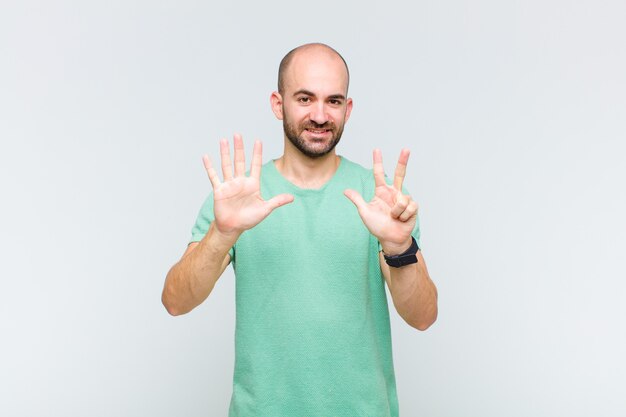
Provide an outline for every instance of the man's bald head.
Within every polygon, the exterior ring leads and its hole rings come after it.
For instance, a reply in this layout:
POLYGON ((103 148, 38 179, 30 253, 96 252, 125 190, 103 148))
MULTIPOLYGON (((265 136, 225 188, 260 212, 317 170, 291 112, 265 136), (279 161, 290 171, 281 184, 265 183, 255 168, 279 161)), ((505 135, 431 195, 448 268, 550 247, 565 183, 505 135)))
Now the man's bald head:
MULTIPOLYGON (((348 82, 349 84, 349 72, 347 64, 344 58, 334 49, 327 45, 320 43, 310 43, 295 48, 288 52, 280 62, 278 76, 278 91, 281 95, 284 94, 285 84, 285 75, 293 59, 297 54, 310 52, 325 53, 336 56, 341 59, 345 67, 348 82)), ((346 94, 347 92, 348 85, 346 85, 346 94)))

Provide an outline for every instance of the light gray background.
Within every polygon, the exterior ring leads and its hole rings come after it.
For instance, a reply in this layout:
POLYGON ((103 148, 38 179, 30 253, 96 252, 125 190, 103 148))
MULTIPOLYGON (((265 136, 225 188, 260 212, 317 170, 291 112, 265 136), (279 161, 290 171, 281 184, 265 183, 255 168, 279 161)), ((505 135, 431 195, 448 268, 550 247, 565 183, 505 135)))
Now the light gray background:
POLYGON ((390 171, 402 146, 412 149, 407 185, 420 203, 424 253, 441 296, 439 321, 424 334, 411 329, 392 311, 395 362, 402 415, 442 417, 561 416, 626 416, 625 236, 624 143, 626 136, 626 4, 622 1, 471 1, 344 3, 334 1, 230 3, 199 1, 2 1, 0 15, 0 180, 1 189, 0 416, 226 416, 233 368, 234 279, 229 268, 207 301, 187 316, 171 318, 159 303, 165 273, 184 251, 195 216, 210 187, 201 164, 202 153, 217 154, 219 139, 240 131, 249 146, 256 137, 265 140, 264 161, 281 154, 283 134, 268 105, 280 58, 293 46, 312 41, 327 42, 343 53, 351 68, 354 109, 338 151, 369 167, 372 147, 381 147, 390 171))

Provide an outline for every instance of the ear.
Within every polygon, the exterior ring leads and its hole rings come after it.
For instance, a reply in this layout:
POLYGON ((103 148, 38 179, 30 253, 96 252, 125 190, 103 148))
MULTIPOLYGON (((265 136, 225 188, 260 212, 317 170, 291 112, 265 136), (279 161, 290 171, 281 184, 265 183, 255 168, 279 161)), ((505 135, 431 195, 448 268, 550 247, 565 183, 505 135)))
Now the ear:
POLYGON ((270 102, 272 110, 278 120, 283 120, 283 111, 282 109, 283 101, 282 97, 279 92, 275 91, 271 94, 270 98, 270 102))
POLYGON ((353 105, 353 101, 352 98, 348 98, 346 104, 346 110, 345 121, 348 121, 349 118, 352 110, 353 105))

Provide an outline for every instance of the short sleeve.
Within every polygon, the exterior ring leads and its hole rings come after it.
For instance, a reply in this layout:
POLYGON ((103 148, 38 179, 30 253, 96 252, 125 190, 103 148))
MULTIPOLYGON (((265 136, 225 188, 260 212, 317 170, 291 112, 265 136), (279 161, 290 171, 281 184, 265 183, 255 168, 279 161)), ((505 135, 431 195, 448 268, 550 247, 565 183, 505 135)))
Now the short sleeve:
MULTIPOLYGON (((208 197, 205 200, 199 211, 196 221, 191 231, 191 237, 189 243, 198 242, 204 238, 209 229, 210 225, 214 220, 213 193, 210 193, 208 197)), ((231 260, 234 259, 234 248, 230 248, 229 253, 231 260)))

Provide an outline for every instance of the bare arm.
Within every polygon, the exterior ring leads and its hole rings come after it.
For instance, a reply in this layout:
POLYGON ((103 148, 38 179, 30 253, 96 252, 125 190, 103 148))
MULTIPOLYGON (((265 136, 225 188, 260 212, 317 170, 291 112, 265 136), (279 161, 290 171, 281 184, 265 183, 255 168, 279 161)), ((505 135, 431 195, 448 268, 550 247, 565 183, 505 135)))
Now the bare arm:
MULTIPOLYGON (((375 196, 369 203, 364 201, 360 194, 353 190, 346 190, 345 194, 355 205, 366 227, 380 242, 384 253, 388 255, 401 254, 411 246, 411 233, 416 223, 418 206, 409 196, 402 193, 402 185, 405 175, 409 154, 409 150, 403 150, 400 155, 394 177, 393 185, 388 185, 385 180, 380 150, 374 150, 374 158, 375 196)), ((387 265, 381 252, 380 257, 381 269, 390 291, 394 305, 399 314, 409 325, 420 330, 426 330, 437 318, 437 290, 428 273, 424 259, 419 250, 416 255, 419 263, 402 266, 398 268, 392 268, 387 265)))
POLYGON ((425 330, 435 322, 438 313, 437 300, 437 290, 433 282, 430 278, 422 253, 419 250, 417 253, 418 263, 404 266, 400 268, 392 268, 387 265, 381 251, 380 256, 381 269, 386 281, 391 294, 394 305, 399 314, 408 324, 417 329, 421 330, 425 330))
POLYGON ((214 218, 205 237, 199 242, 190 243, 181 259, 171 268, 167 275, 162 295, 162 302, 169 313, 173 315, 185 314, 203 302, 207 297, 230 261, 229 251, 243 232, 253 227, 264 219, 276 208, 293 201, 293 196, 286 194, 280 194, 266 201, 262 199, 260 191, 260 178, 262 154, 262 146, 260 141, 255 142, 251 167, 249 176, 245 176, 245 161, 243 141, 240 135, 234 135, 234 174, 231 160, 228 142, 224 139, 220 143, 222 170, 224 180, 220 181, 216 171, 206 155, 203 159, 209 178, 213 187, 214 211, 214 218))
POLYGON ((213 289, 216 282, 230 262, 230 256, 228 252, 234 243, 219 233, 212 223, 208 232, 200 242, 194 242, 190 243, 182 257, 170 270, 167 275, 162 295, 162 301, 168 312, 172 315, 179 315, 187 313, 204 301, 213 289))

